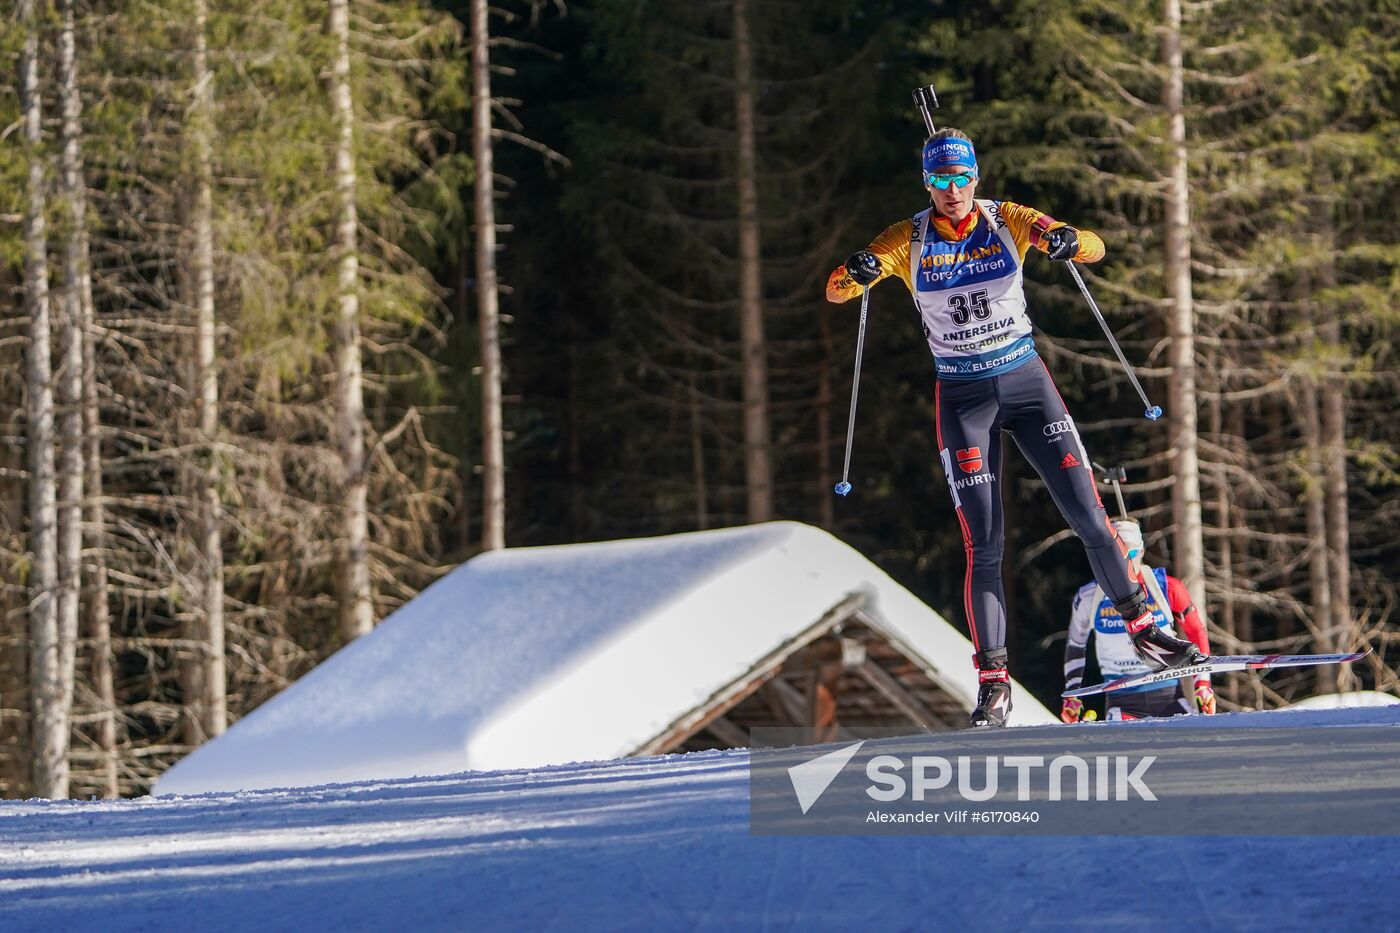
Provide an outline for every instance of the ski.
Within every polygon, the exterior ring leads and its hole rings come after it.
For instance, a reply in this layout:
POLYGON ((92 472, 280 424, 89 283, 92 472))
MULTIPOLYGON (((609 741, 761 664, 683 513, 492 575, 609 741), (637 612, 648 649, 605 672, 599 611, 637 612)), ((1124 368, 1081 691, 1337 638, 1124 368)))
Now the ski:
POLYGON ((1280 655, 1210 655, 1201 663, 1159 671, 1127 676, 1106 682, 1065 691, 1061 697, 1079 697, 1104 693, 1150 684, 1167 682, 1184 677, 1235 671, 1347 663, 1361 659, 1370 653, 1368 649, 1362 652, 1329 654, 1280 655))

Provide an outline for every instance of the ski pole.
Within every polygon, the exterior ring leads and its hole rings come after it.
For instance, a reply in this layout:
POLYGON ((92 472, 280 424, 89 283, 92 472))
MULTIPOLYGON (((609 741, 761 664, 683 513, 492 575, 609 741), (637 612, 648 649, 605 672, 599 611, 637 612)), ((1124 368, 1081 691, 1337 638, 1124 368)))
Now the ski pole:
MULTIPOLYGON (((863 291, 852 392, 842 479, 835 487, 836 494, 847 497, 853 489, 848 478, 853 441, 853 435, 864 338, 867 320, 869 295, 869 287, 865 286, 863 291)), ((933 134, 935 129, 932 111, 940 107, 933 85, 914 89, 912 96, 923 118, 929 134, 933 134)))
POLYGON ((835 487, 836 494, 847 497, 853 488, 848 480, 849 469, 851 457, 860 373, 867 319, 870 288, 865 286, 862 292, 861 306, 852 391, 842 479, 835 487))
POLYGON ((1114 490, 1122 519, 1130 519, 1123 496, 1120 483, 1126 482, 1126 469, 1120 466, 1107 467, 1091 462, 1092 467, 1103 474, 1103 482, 1110 484, 1114 490))
POLYGON ((1075 280, 1099 323, 1104 331, 1110 344, 1146 408, 1145 417, 1155 421, 1162 416, 1162 408, 1150 402, 1096 303, 1089 291, 1074 262, 1070 261, 1067 265, 1071 274, 1075 280))
POLYGON ((936 132, 932 111, 940 107, 933 84, 913 90, 912 95, 925 123, 929 137, 936 132))

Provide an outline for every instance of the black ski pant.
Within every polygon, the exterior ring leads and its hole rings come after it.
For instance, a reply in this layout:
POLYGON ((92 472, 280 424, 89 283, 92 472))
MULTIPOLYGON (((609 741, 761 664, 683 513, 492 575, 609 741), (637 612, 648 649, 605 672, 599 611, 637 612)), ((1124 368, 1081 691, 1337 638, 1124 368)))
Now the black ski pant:
POLYGON ((1002 430, 1007 430, 1044 481, 1055 504, 1085 548, 1095 579, 1117 606, 1129 607, 1140 598, 1141 586, 1130 579, 1127 554, 1107 516, 1097 491, 1092 467, 1070 415, 1043 361, 1037 357, 1007 373, 976 381, 939 380, 936 390, 937 436, 943 468, 949 484, 967 555, 963 606, 978 653, 1006 647, 1006 619, 1002 572, 1004 534, 1001 498, 1002 430))

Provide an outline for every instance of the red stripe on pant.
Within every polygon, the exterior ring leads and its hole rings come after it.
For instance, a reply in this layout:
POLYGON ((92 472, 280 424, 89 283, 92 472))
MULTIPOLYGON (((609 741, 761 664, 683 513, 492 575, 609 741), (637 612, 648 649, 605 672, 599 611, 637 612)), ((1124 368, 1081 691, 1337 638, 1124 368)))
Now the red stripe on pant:
MULTIPOLYGON (((966 620, 975 651, 980 653, 981 649, 978 638, 976 620, 973 612, 972 591, 972 581, 974 562, 974 551, 970 531, 960 506, 957 502, 954 476, 951 473, 951 461, 944 461, 947 466, 945 470, 947 481, 950 485, 950 494, 954 499, 956 512, 964 543, 966 558, 966 564, 964 588, 964 607, 966 620)), ((941 383, 935 382, 935 433, 941 461, 947 450, 941 438, 941 383)))

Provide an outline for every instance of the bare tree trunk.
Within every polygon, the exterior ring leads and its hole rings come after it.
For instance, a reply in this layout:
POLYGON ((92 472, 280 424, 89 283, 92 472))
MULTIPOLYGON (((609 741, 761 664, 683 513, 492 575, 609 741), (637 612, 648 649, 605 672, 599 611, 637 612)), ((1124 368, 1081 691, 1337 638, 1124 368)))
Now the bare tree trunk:
MULTIPOLYGON (((1240 496, 1232 495, 1230 499, 1230 522, 1229 577, 1233 584, 1229 595, 1234 631, 1241 644, 1241 650, 1246 653, 1255 652, 1255 636, 1253 608, 1248 601, 1235 599, 1236 590, 1249 586, 1248 574, 1250 542, 1243 503, 1240 496)), ((1246 427, 1246 404, 1237 403, 1226 408, 1225 416, 1231 452, 1238 463, 1244 464, 1249 450, 1246 427)), ((1234 702, 1244 704, 1249 694, 1258 694, 1260 679, 1237 675, 1229 678, 1231 690, 1226 696, 1234 702)), ((1254 696, 1256 705, 1262 701, 1262 697, 1254 696)))
POLYGON ((342 462, 343 525, 340 545, 339 596, 342 631, 348 640, 371 631, 374 622, 369 573, 367 504, 368 481, 363 422, 364 418, 359 316, 358 229, 354 143, 354 115, 350 70, 348 0, 330 0, 329 28, 336 47, 332 76, 332 99, 337 129, 335 161, 338 220, 337 227, 339 308, 334 331, 337 373, 337 440, 342 462))
POLYGON ((737 138, 736 166, 738 205, 739 299, 747 517, 750 522, 769 521, 773 516, 773 499, 767 373, 767 354, 762 301, 761 250, 755 137, 753 55, 748 16, 749 0, 733 0, 733 28, 735 63, 735 103, 737 138))
POLYGON ((25 35, 20 62, 20 95, 28 162, 28 196, 23 224, 25 304, 30 320, 29 349, 26 368, 29 483, 29 619, 32 765, 34 792, 43 797, 66 798, 69 786, 68 745, 69 715, 63 699, 71 693, 71 676, 65 679, 62 664, 63 650, 57 610, 58 572, 56 546, 57 499, 54 446, 54 420, 46 229, 45 173, 42 148, 41 103, 38 81, 39 26, 36 20, 34 0, 20 0, 18 18, 25 35))
POLYGON ((63 96, 62 133, 62 189, 71 227, 65 244, 63 262, 64 288, 62 299, 66 339, 72 342, 64 346, 65 370, 60 383, 64 410, 63 474, 76 465, 79 475, 75 481, 66 476, 59 496, 66 510, 76 501, 79 530, 65 538, 66 517, 60 513, 60 551, 70 563, 59 570, 75 593, 71 607, 60 605, 61 628, 75 649, 84 592, 89 613, 84 628, 89 644, 89 678, 96 702, 93 734, 100 753, 98 780, 104 799, 117 798, 116 728, 105 547, 105 511, 101 502, 102 476, 96 373, 96 338, 89 258, 86 189, 81 147, 81 98, 77 82, 75 16, 72 0, 58 0, 62 24, 60 39, 60 84, 63 96), (90 545, 88 588, 82 589, 83 539, 90 545))
MULTIPOLYGON (((1220 531, 1217 571, 1220 580, 1222 599, 1221 611, 1215 616, 1222 630, 1233 637, 1233 601, 1229 595, 1232 584, 1232 565, 1230 554, 1232 542, 1230 532, 1231 525, 1229 491, 1229 484, 1223 468, 1213 477, 1214 491, 1214 510, 1216 526, 1220 531)), ((1227 457, 1223 452, 1230 448, 1224 432, 1222 406, 1219 394, 1224 388, 1217 382, 1214 388, 1216 393, 1207 400, 1208 433, 1223 459, 1227 457)))
MULTIPOLYGON (((1247 568, 1249 543, 1243 509, 1239 501, 1232 501, 1231 506, 1231 521, 1230 576, 1232 582, 1246 575, 1235 568, 1247 568)), ((1230 437, 1230 448, 1243 464, 1248 449, 1245 424, 1245 405, 1240 403, 1229 407, 1227 414, 1227 427, 1230 437)), ((1254 633, 1252 608, 1246 603, 1234 607, 1232 590, 1232 609, 1236 636, 1244 643, 1246 652, 1253 650, 1254 633)))
POLYGON ((501 361, 499 335, 499 300, 496 261, 496 226, 494 208, 494 183, 489 46, 490 37, 488 0, 471 0, 471 43, 474 186, 477 279, 481 369, 481 415, 483 442, 483 513, 482 546, 485 551, 504 548, 505 501, 501 361))
MULTIPOLYGON (((1321 435, 1316 384, 1308 377, 1299 393, 1300 423, 1305 448, 1303 501, 1308 542, 1308 558, 1311 616, 1318 633, 1316 650, 1326 652, 1333 650, 1335 640, 1326 634, 1331 612, 1331 597, 1326 538, 1326 505, 1320 440, 1321 435)), ((1317 668, 1317 688, 1319 693, 1335 693, 1337 689, 1336 665, 1322 665, 1317 668)))
MULTIPOLYGON (((1256 419, 1263 421, 1266 426, 1249 446, 1251 452, 1261 454, 1266 461, 1283 459, 1290 450, 1286 425, 1298 416, 1298 408, 1287 399, 1278 400, 1266 398, 1258 402, 1248 416, 1252 422, 1256 419)), ((1295 635, 1298 630, 1298 619, 1296 613, 1286 608, 1278 607, 1264 610, 1264 620, 1272 620, 1274 624, 1273 639, 1283 639, 1295 635)), ((1263 621, 1256 631, 1256 637, 1262 641, 1269 636, 1268 621, 1263 621)), ((1272 550, 1267 543, 1261 542, 1257 548, 1256 559, 1270 555, 1272 550)), ((1260 689, 1259 696, 1263 697, 1261 680, 1256 677, 1251 680, 1260 689)))
MULTIPOLYGON (((1236 618, 1236 602, 1234 592, 1235 583, 1234 574, 1233 535, 1231 506, 1227 483, 1222 482, 1217 492, 1216 506, 1220 533, 1219 569, 1222 594, 1218 616, 1220 628, 1238 644, 1241 635, 1236 618)), ((1226 692, 1227 698, 1234 702, 1240 702, 1239 678, 1234 677, 1227 679, 1226 692)), ((1232 648, 1231 650, 1247 653, 1247 648, 1232 648)))
POLYGON ((1166 272, 1170 305, 1169 324, 1171 376, 1169 382, 1172 464, 1175 477, 1172 493, 1174 532, 1174 572, 1187 586, 1196 605, 1205 607, 1204 570, 1204 549, 1198 455, 1193 297, 1192 293, 1189 190, 1183 90, 1183 67, 1181 47, 1181 0, 1166 0, 1162 52, 1167 74, 1162 100, 1169 119, 1170 163, 1166 204, 1166 272))
MULTIPOLYGON (((476 456, 464 438, 458 465, 461 482, 461 503, 456 512, 458 537, 462 547, 467 546, 472 541, 473 507, 473 491, 476 456)), ((472 281, 471 272, 474 259, 466 244, 459 246, 457 254, 457 269, 455 295, 455 322, 458 326, 467 321, 470 303, 469 286, 472 281)), ((460 352, 465 353, 469 350, 466 332, 459 330, 460 352)), ((573 346, 571 342, 570 350, 572 362, 573 346)))
POLYGON ((197 521, 197 549, 199 557, 200 603, 189 638, 198 646, 198 696, 187 698, 187 742, 193 745, 223 733, 227 727, 224 601, 224 572, 221 537, 223 519, 217 452, 219 383, 215 357, 217 326, 214 303, 212 196, 213 77, 207 62, 207 0, 195 0, 194 71, 194 104, 191 116, 191 142, 194 158, 196 190, 192 208, 193 248, 191 258, 195 314, 195 364, 193 393, 196 400, 197 440, 201 463, 196 479, 197 521))
MULTIPOLYGON (((1358 636, 1357 627, 1351 615, 1346 421, 1345 417, 1346 389, 1342 375, 1329 374, 1321 387, 1321 443, 1324 462, 1326 543, 1330 585, 1330 604, 1329 625, 1333 632, 1333 645, 1340 651, 1356 650, 1358 636)), ((1340 324, 1329 314, 1320 329, 1320 337, 1332 347, 1340 347, 1340 324)), ((1357 690, 1357 681, 1348 664, 1333 667, 1336 674, 1338 691, 1357 690)))
MULTIPOLYGON (((175 653, 181 701, 177 708, 181 741, 192 749, 203 743, 204 649, 201 635, 203 615, 199 600, 202 589, 198 530, 192 538, 194 568, 171 567, 177 575, 179 596, 175 616, 180 625, 180 642, 175 653)), ((178 466, 179 484, 192 516, 190 522, 197 530, 199 521, 201 477, 198 429, 199 372, 197 362, 196 320, 189 328, 189 342, 181 333, 176 366, 189 398, 195 401, 195 406, 182 406, 174 413, 176 442, 194 452, 194 456, 181 458, 178 466)), ((179 243, 179 260, 175 273, 180 313, 193 312, 198 300, 194 283, 193 206, 197 198, 197 182, 195 172, 179 180, 183 189, 175 210, 183 237, 179 243)), ((192 133, 187 124, 186 135, 192 133)))
POLYGON ((86 629, 89 642, 89 677, 97 706, 93 728, 94 738, 100 753, 100 783, 104 800, 119 797, 117 762, 117 728, 108 586, 106 511, 103 501, 102 458, 96 360, 97 338, 87 261, 87 237, 83 236, 85 288, 83 298, 84 327, 83 424, 85 443, 85 511, 86 535, 90 549, 90 572, 87 602, 88 611, 86 629))
MULTIPOLYGON (((1217 569, 1221 595, 1219 610, 1214 616, 1220 629, 1232 638, 1239 638, 1236 630, 1232 548, 1233 544, 1231 506, 1228 481, 1223 469, 1216 480, 1214 507, 1217 527, 1220 532, 1217 569)), ((1221 457, 1228 460, 1227 450, 1232 447, 1224 432, 1222 405, 1219 393, 1224 387, 1217 382, 1215 395, 1208 402, 1208 429, 1221 457)), ((1234 702, 1239 702, 1239 678, 1231 677, 1226 682, 1224 690, 1227 698, 1234 702)))
POLYGON ((63 237, 61 286, 58 295, 61 362, 56 376, 59 444, 57 537, 59 582, 57 607, 61 667, 64 689, 62 708, 72 711, 82 583, 82 512, 84 493, 84 443, 82 419, 83 328, 82 295, 84 268, 80 238, 85 225, 84 187, 79 142, 81 105, 78 87, 72 0, 59 0, 58 7, 62 23, 59 35, 59 84, 61 96, 61 138, 60 183, 61 195, 69 226, 63 237))
MULTIPOLYGON (((81 112, 75 68, 65 76, 65 101, 65 193, 70 199, 73 227, 71 244, 77 247, 77 296, 81 333, 81 429, 83 444, 83 535, 87 542, 89 573, 86 593, 87 619, 84 627, 88 641, 89 679, 97 707, 93 715, 93 736, 100 754, 97 780, 105 800, 119 797, 117 761, 117 731, 106 547, 106 509, 102 500, 103 480, 96 356, 98 339, 91 284, 88 229, 86 225, 86 189, 81 157, 79 116, 81 112), (71 164, 77 179, 71 185, 66 177, 71 164), (70 163, 68 139, 74 141, 70 163)), ((74 32, 72 0, 62 0, 65 34, 74 32)))

